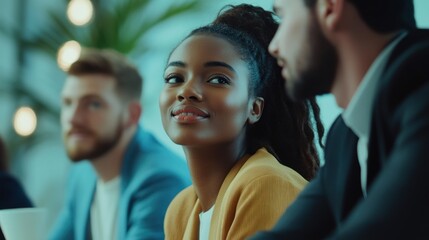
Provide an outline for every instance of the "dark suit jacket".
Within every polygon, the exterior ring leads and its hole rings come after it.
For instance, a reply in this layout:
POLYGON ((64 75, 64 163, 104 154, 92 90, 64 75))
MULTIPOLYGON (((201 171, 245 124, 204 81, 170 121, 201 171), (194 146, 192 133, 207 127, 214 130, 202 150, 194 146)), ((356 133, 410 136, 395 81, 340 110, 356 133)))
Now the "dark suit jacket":
POLYGON ((367 198, 363 199, 360 184, 360 169, 356 154, 357 137, 345 126, 341 116, 336 120, 328 133, 325 154, 326 161, 318 175, 307 187, 282 217, 272 231, 259 234, 252 239, 365 239, 429 239, 429 231, 425 230, 429 225, 429 56, 429 30, 416 30, 409 33, 394 49, 382 77, 379 81, 373 108, 370 136, 368 150, 368 187, 367 198))
MULTIPOLYGON (((25 193, 21 185, 15 178, 8 174, 0 171, 0 209, 20 208, 33 207, 31 202, 25 193)), ((0 240, 5 239, 0 228, 0 240)))

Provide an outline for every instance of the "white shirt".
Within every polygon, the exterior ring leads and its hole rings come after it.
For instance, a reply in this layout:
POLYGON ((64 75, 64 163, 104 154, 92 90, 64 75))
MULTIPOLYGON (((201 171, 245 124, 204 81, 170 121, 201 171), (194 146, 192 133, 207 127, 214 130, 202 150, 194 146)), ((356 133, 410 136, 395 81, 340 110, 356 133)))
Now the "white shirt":
POLYGON ((107 182, 103 182, 102 180, 98 180, 97 183, 94 197, 91 208, 91 212, 90 216, 91 224, 92 240, 113 240, 117 239, 118 211, 119 206, 120 186, 120 177, 117 177, 107 182))
POLYGON ((361 170, 361 185, 364 197, 366 197, 367 191, 367 187, 366 183, 367 179, 367 168, 368 148, 368 144, 370 133, 370 126, 372 114, 372 109, 378 81, 381 77, 390 55, 397 44, 405 37, 406 33, 403 33, 402 35, 390 43, 379 55, 372 64, 365 75, 357 90, 353 96, 348 106, 343 113, 342 116, 346 125, 356 134, 359 139, 357 146, 357 155, 361 170))
POLYGON ((200 222, 199 233, 199 240, 208 240, 209 238, 210 228, 211 220, 213 212, 214 206, 212 206, 209 210, 205 212, 201 212, 199 215, 200 222))

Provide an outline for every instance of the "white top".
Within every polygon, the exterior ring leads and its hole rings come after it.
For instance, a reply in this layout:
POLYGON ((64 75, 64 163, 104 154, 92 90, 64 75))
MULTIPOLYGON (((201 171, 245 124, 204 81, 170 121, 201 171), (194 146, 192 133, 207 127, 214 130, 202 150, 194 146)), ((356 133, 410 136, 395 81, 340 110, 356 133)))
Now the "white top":
POLYGON ((210 227, 214 206, 212 206, 209 210, 205 212, 201 212, 199 215, 200 222, 199 233, 199 240, 208 240, 209 238, 210 227))
POLYGON ((107 182, 103 182, 102 180, 98 180, 97 183, 94 197, 91 208, 91 212, 90 216, 92 237, 93 240, 113 240, 117 239, 117 233, 118 211, 119 206, 120 186, 120 178, 119 176, 107 182))
POLYGON ((397 44, 405 37, 406 33, 403 33, 402 35, 390 43, 379 55, 372 64, 365 75, 357 90, 353 96, 348 106, 345 110, 342 115, 345 123, 357 136, 359 138, 357 146, 357 155, 361 170, 361 185, 364 197, 366 197, 367 191, 366 187, 367 175, 368 144, 370 133, 370 126, 372 114, 373 103, 377 87, 378 81, 381 77, 390 55, 397 44))

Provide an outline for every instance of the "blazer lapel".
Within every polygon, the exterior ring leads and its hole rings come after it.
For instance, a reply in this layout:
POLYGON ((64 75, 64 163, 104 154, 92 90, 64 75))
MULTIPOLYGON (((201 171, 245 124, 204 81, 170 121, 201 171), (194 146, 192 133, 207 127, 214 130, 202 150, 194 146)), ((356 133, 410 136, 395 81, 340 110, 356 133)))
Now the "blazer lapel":
POLYGON ((118 215, 118 226, 117 237, 121 239, 125 238, 127 230, 129 214, 130 214, 129 209, 130 200, 132 196, 134 189, 140 186, 132 186, 132 180, 136 177, 135 174, 136 169, 141 169, 135 164, 138 164, 138 155, 142 149, 140 147, 151 143, 147 139, 147 134, 139 127, 136 132, 131 141, 127 147, 124 158, 121 168, 121 178, 120 193, 118 215))
POLYGON ((347 144, 349 148, 347 152, 348 154, 342 155, 347 157, 343 160, 347 161, 345 172, 349 174, 345 177, 345 182, 343 199, 342 204, 343 202, 341 218, 343 219, 348 216, 350 212, 356 204, 363 196, 360 178, 360 167, 359 162, 357 156, 357 137, 352 132, 349 128, 348 130, 351 136, 353 134, 354 136, 350 138, 347 144), (352 138, 355 137, 355 139, 352 138))
POLYGON ((195 203, 194 207, 189 217, 186 227, 183 237, 183 239, 194 240, 198 240, 199 238, 199 228, 200 224, 199 215, 200 214, 202 210, 201 205, 199 199, 197 199, 195 203))
POLYGON ((76 229, 77 233, 76 235, 77 239, 82 240, 91 239, 90 223, 90 219, 91 203, 92 203, 95 189, 96 179, 95 175, 87 177, 85 180, 86 183, 81 185, 79 192, 79 196, 75 196, 78 200, 76 206, 76 229))
POLYGON ((360 168, 357 156, 357 143, 358 139, 351 129, 346 126, 341 116, 340 116, 332 126, 327 142, 325 155, 326 159, 326 177, 332 180, 326 180, 332 185, 326 186, 332 198, 332 204, 336 206, 334 209, 338 209, 335 215, 336 215, 337 221, 340 221, 347 217, 350 211, 356 203, 362 196, 362 189, 360 183, 360 168))
POLYGON ((222 210, 223 202, 225 194, 231 183, 237 175, 239 171, 249 158, 249 155, 246 155, 236 163, 232 168, 225 178, 219 191, 218 195, 216 199, 212 217, 211 221, 209 239, 224 239, 222 228, 222 219, 225 219, 221 214, 225 210, 222 210))

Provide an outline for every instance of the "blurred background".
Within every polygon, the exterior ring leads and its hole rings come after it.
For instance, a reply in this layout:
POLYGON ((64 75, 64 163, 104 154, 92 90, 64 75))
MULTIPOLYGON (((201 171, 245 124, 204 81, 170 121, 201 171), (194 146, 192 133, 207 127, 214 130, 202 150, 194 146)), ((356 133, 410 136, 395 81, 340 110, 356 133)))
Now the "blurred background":
MULTIPOLYGON (((125 54, 136 64, 144 78, 142 125, 174 151, 183 156, 181 148, 173 144, 163 131, 158 107, 158 96, 163 86, 163 70, 169 53, 192 29, 206 24, 213 20, 219 10, 226 4, 250 3, 271 10, 271 0, 141 0, 1 0, 0 17, 0 114, 0 135, 6 143, 9 151, 9 171, 18 178, 37 207, 46 207, 49 211, 49 225, 53 223, 64 201, 66 180, 71 164, 67 158, 62 143, 59 120, 60 93, 65 76, 63 70, 76 59, 81 45, 86 47, 113 48, 125 54)), ((318 97, 321 108, 322 119, 327 129, 340 111, 331 95, 318 97)), ((420 27, 429 28, 429 0, 414 0, 416 9, 416 19, 420 27)))

